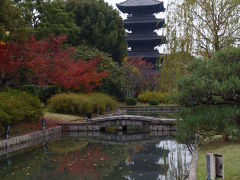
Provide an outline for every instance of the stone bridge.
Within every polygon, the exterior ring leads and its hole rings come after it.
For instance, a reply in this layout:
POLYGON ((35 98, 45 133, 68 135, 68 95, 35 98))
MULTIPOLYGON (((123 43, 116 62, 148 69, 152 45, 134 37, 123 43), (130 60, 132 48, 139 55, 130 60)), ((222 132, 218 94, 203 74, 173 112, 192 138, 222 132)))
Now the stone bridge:
POLYGON ((62 126, 62 130, 65 131, 103 131, 108 127, 117 127, 121 130, 126 131, 128 126, 135 127, 141 127, 149 129, 149 131, 175 131, 176 129, 175 124, 176 126, 176 119, 172 119, 156 118, 143 116, 127 115, 121 115, 117 116, 112 116, 97 118, 95 118, 90 121, 79 123, 65 123, 59 124, 62 126))

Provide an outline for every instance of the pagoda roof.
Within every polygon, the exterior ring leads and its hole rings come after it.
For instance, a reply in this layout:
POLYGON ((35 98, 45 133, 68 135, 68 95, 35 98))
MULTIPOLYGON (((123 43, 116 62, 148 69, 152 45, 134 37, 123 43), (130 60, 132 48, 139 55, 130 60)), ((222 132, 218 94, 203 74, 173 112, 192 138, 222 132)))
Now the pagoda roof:
POLYGON ((147 34, 135 34, 129 33, 127 37, 127 41, 140 41, 149 40, 153 40, 157 41, 155 40, 161 40, 165 38, 163 36, 159 36, 155 33, 147 34))
POLYGON ((148 6, 161 4, 163 2, 160 2, 156 0, 127 0, 121 3, 116 4, 119 6, 148 6))
POLYGON ((124 19, 124 23, 129 24, 127 23, 131 24, 130 23, 132 24, 139 23, 152 23, 163 22, 164 24, 165 20, 163 19, 158 19, 154 17, 148 17, 150 18, 146 17, 148 18, 129 18, 125 20, 124 19))
POLYGON ((128 0, 121 3, 116 4, 119 10, 123 12, 123 13, 136 14, 152 14, 160 12, 164 12, 165 10, 164 6, 162 1, 154 0, 128 0))
POLYGON ((165 23, 165 20, 163 19, 158 19, 154 16, 147 16, 145 17, 139 16, 137 17, 129 17, 129 18, 124 20, 124 25, 125 29, 136 32, 136 29, 139 32, 143 31, 141 32, 149 33, 149 31, 153 31, 158 29, 164 27, 165 23))
POLYGON ((154 50, 152 51, 128 51, 128 56, 131 57, 135 57, 150 58, 155 58, 160 56, 160 53, 158 51, 154 50))

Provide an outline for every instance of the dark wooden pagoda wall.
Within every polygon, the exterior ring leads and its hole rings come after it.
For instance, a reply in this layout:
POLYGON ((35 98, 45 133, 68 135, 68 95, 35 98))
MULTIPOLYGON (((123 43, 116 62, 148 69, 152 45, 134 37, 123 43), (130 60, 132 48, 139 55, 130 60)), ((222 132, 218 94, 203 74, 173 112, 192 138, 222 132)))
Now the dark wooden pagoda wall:
POLYGON ((151 5, 147 2, 144 6, 140 3, 142 5, 137 6, 137 0, 133 5, 129 5, 133 2, 123 3, 117 4, 117 7, 124 13, 128 13, 127 19, 124 22, 124 26, 130 33, 128 33, 127 38, 128 45, 131 49, 128 53, 128 57, 140 57, 147 60, 152 62, 152 63, 156 64, 156 60, 159 58, 160 54, 157 50, 153 49, 157 46, 159 46, 165 42, 164 37, 158 36, 155 30, 162 28, 165 22, 164 19, 157 19, 154 15, 154 13, 163 12, 165 11, 163 4, 163 2, 155 3, 151 5))

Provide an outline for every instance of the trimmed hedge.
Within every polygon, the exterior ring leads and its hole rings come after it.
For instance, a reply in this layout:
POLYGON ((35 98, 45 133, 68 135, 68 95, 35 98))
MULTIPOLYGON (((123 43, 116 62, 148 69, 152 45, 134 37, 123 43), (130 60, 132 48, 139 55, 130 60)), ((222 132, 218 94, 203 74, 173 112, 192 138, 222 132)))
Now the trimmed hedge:
POLYGON ((156 91, 145 91, 147 92, 140 93, 137 98, 139 102, 144 103, 149 103, 154 100, 155 102, 155 100, 159 102, 160 103, 168 103, 168 99, 169 95, 168 93, 164 93, 156 91))
POLYGON ((137 99, 135 98, 130 98, 126 99, 126 104, 129 105, 136 105, 137 103, 137 99))
POLYGON ((152 100, 148 103, 151 105, 159 105, 159 101, 155 99, 153 100, 152 100))
POLYGON ((84 115, 87 113, 98 113, 103 114, 107 111, 108 107, 110 111, 116 109, 117 107, 117 101, 114 100, 111 96, 104 94, 100 93, 86 94, 77 94, 71 93, 69 94, 65 93, 63 94, 58 94, 49 99, 47 105, 49 109, 51 112, 67 114, 84 115))
POLYGON ((25 92, 21 92, 16 90, 12 90, 8 90, 3 92, 0 92, 0 131, 3 132, 4 128, 7 124, 12 125, 14 125, 23 121, 35 121, 39 120, 42 116, 42 109, 40 100, 38 98, 34 97, 29 94, 25 92))

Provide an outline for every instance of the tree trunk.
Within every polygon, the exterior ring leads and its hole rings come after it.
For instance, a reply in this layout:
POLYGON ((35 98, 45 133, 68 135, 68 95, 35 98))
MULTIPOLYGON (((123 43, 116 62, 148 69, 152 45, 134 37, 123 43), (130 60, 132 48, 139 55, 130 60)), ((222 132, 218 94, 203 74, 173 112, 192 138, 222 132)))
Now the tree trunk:
POLYGON ((225 132, 222 136, 223 143, 224 142, 230 141, 229 140, 229 135, 226 133, 225 132))

